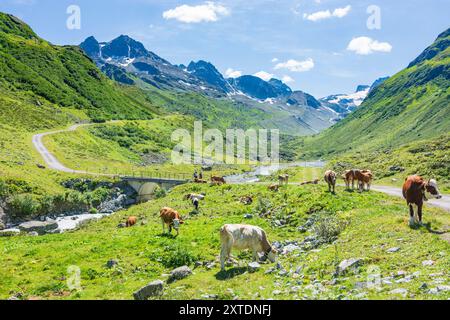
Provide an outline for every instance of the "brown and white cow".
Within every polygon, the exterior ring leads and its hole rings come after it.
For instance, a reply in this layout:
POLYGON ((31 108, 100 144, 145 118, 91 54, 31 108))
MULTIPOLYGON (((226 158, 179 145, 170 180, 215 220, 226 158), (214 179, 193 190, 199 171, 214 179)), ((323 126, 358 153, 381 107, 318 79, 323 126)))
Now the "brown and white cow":
POLYGON ((331 170, 329 170, 325 172, 324 181, 327 183, 329 188, 329 192, 335 193, 336 184, 337 178, 337 173, 331 170))
POLYGON ((414 209, 413 205, 417 206, 417 210, 419 223, 422 223, 423 211, 422 213, 424 201, 428 201, 429 198, 441 199, 442 197, 439 191, 436 180, 432 179, 426 182, 421 176, 414 175, 407 178, 403 186, 403 195, 406 200, 410 210, 410 226, 414 225, 416 221, 414 209))
POLYGON ((162 220, 163 233, 165 233, 165 229, 167 225, 169 232, 170 235, 172 232, 172 228, 176 230, 177 234, 177 236, 179 235, 179 231, 180 225, 184 223, 179 213, 173 209, 171 208, 166 207, 161 209, 160 214, 161 222, 162 220))
POLYGON ((262 229, 256 226, 236 224, 237 225, 227 224, 222 227, 220 231, 221 243, 222 247, 220 256, 221 268, 223 272, 225 269, 225 261, 230 258, 232 249, 243 250, 250 249, 253 253, 254 262, 258 260, 258 253, 263 253, 263 259, 269 259, 273 264, 276 260, 277 251, 272 247, 267 238, 266 232, 262 229))
POLYGON ((279 183, 282 187, 282 185, 287 185, 289 184, 289 180, 290 176, 287 174, 282 174, 284 175, 279 175, 279 183))

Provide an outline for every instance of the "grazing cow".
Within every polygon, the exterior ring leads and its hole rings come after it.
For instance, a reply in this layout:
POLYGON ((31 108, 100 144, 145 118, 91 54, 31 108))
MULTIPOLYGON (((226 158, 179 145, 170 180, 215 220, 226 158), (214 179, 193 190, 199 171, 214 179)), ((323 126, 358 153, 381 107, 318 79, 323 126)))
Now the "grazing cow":
POLYGON ((361 171, 360 170, 354 169, 353 170, 349 170, 345 171, 344 175, 342 176, 345 181, 347 190, 350 190, 350 182, 351 184, 351 190, 354 190, 355 188, 355 181, 357 181, 357 173, 361 171))
POLYGON ((319 184, 319 179, 316 179, 312 181, 307 181, 300 184, 300 185, 304 186, 305 185, 315 185, 319 184))
POLYGON ((432 179, 427 182, 422 177, 415 175, 407 178, 403 186, 403 195, 406 200, 408 205, 410 209, 410 226, 413 226, 416 222, 414 209, 413 205, 417 205, 418 217, 419 223, 422 223, 422 219, 423 213, 422 214, 423 205, 424 201, 428 201, 428 198, 432 198, 441 199, 442 197, 439 191, 436 180, 432 179))
POLYGON ((222 177, 213 176, 212 178, 211 176, 211 182, 214 184, 223 185, 221 184, 226 184, 226 182, 224 178, 222 177))
POLYGON ((201 180, 203 179, 196 178, 195 180, 194 178, 194 183, 200 184, 204 184, 209 183, 205 180, 201 180))
POLYGON ((200 201, 205 199, 205 195, 203 194, 189 194, 185 196, 185 200, 190 200, 197 211, 198 211, 199 207, 199 205, 200 201))
POLYGON ((329 170, 325 172, 324 181, 327 183, 329 188, 329 192, 335 193, 335 189, 336 185, 337 175, 334 171, 330 170, 329 170))
POLYGON ((126 227, 128 228, 133 226, 137 224, 137 217, 133 216, 132 216, 128 218, 126 223, 126 227))
POLYGON ((240 198, 240 202, 245 205, 251 205, 253 202, 253 198, 250 196, 245 196, 240 198))
POLYGON ((287 174, 283 174, 285 175, 280 175, 279 178, 279 183, 281 186, 284 185, 288 185, 289 181, 289 177, 291 177, 287 174))
POLYGON ((274 185, 270 185, 268 188, 270 191, 277 192, 279 191, 280 185, 276 184, 272 184, 274 185))
POLYGON ((254 261, 258 261, 258 253, 264 253, 263 259, 269 259, 273 264, 276 260, 277 251, 272 247, 267 238, 265 231, 259 227, 247 225, 235 225, 227 224, 222 227, 220 231, 221 243, 222 246, 220 258, 221 264, 221 271, 225 270, 225 261, 230 258, 231 250, 234 248, 240 250, 244 250, 248 249, 252 251, 254 261))
POLYGON ((365 189, 366 186, 367 191, 370 191, 372 182, 373 180, 373 175, 371 171, 369 170, 363 170, 361 171, 356 171, 356 179, 358 180, 358 184, 360 192, 363 192, 365 189))
POLYGON ((173 233, 172 232, 172 228, 176 230, 177 234, 178 237, 179 233, 179 229, 180 225, 184 223, 179 213, 171 208, 166 207, 161 209, 160 213, 160 217, 162 222, 163 229, 163 233, 165 233, 165 227, 167 226, 169 230, 169 234, 173 233))

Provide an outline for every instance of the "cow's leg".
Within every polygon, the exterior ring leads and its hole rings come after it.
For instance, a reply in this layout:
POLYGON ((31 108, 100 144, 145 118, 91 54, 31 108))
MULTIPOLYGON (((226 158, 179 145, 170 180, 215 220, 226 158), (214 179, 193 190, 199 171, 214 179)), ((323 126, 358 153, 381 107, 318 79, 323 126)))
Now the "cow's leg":
POLYGON ((410 211, 410 219, 409 224, 410 226, 414 226, 415 225, 415 221, 414 214, 415 216, 413 205, 411 204, 409 205, 410 211))
POLYGON ((222 247, 220 256, 221 270, 224 271, 225 271, 225 262, 229 259, 231 251, 228 246, 227 244, 223 244, 222 247))
POLYGON ((259 257, 258 256, 257 250, 253 250, 253 261, 256 262, 257 262, 259 257))
POLYGON ((421 204, 419 205, 418 206, 418 212, 419 224, 423 225, 422 224, 423 210, 423 205, 421 204))
POLYGON ((163 220, 162 223, 163 234, 165 234, 165 223, 163 220))

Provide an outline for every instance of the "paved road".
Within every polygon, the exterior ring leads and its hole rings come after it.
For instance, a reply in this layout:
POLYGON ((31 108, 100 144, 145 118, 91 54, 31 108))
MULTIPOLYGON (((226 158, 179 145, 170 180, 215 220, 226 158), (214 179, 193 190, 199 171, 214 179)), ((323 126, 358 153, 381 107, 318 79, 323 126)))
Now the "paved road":
MULTIPOLYGON (((399 197, 403 197, 401 188, 397 187, 385 186, 372 186, 372 190, 384 193, 390 195, 399 197)), ((429 205, 441 208, 447 211, 450 211, 450 196, 446 195, 444 195, 442 199, 437 200, 437 199, 430 200, 426 203, 429 205)))
MULTIPOLYGON (((94 125, 92 124, 76 124, 64 130, 53 131, 45 133, 37 134, 33 136, 33 144, 36 149, 42 156, 47 166, 51 169, 55 170, 70 173, 79 174, 100 175, 96 173, 91 173, 83 171, 74 170, 66 167, 46 148, 42 141, 43 137, 64 132, 74 131, 81 127, 85 126, 94 125)), ((402 194, 401 188, 397 187, 383 186, 373 186, 372 190, 384 193, 393 196, 399 197, 403 197, 402 194)), ((447 211, 450 211, 450 196, 446 195, 442 199, 438 200, 430 200, 427 204, 441 208, 447 211)), ((113 176, 115 175, 109 174, 99 174, 102 176, 113 176)), ((254 183, 257 181, 248 181, 254 183)))
MULTIPOLYGON (((42 140, 46 136, 65 132, 76 131, 78 128, 88 126, 95 125, 92 123, 85 124, 77 124, 73 125, 67 129, 53 131, 34 135, 32 141, 34 148, 39 152, 48 168, 54 170, 68 173, 77 174, 89 175, 102 176, 113 177, 113 174, 106 174, 92 173, 84 171, 77 170, 71 169, 63 165, 45 146, 42 140)), ((114 120, 110 122, 115 122, 114 120)))

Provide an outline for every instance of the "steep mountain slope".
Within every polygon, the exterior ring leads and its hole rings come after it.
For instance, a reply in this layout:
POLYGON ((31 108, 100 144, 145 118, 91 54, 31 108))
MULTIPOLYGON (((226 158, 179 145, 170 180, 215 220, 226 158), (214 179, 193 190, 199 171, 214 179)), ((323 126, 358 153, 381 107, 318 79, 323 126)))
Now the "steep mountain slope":
POLYGON ((396 147, 413 141, 434 138, 450 131, 450 87, 450 50, 449 46, 450 32, 448 30, 439 36, 435 43, 430 47, 408 68, 395 75, 371 92, 368 97, 358 110, 350 115, 346 119, 319 135, 305 140, 303 144, 301 153, 305 156, 315 157, 326 156, 350 151, 373 150, 381 148, 396 147))
POLYGON ((116 84, 103 75, 78 47, 68 46, 61 47, 52 45, 41 39, 27 26, 15 17, 0 13, 0 83, 7 91, 29 94, 33 96, 38 106, 46 101, 64 107, 82 110, 91 118, 95 120, 152 118, 151 104, 143 105, 139 104, 116 84))
POLYGON ((112 78, 125 84, 130 84, 130 76, 133 75, 147 83, 157 88, 162 89, 192 91, 207 94, 213 96, 223 96, 227 93, 219 87, 213 86, 204 81, 200 78, 190 74, 190 72, 172 64, 154 53, 145 49, 143 44, 125 35, 122 35, 112 41, 99 43, 94 37, 87 38, 80 46, 96 63, 100 69, 112 78), (118 72, 122 74, 117 78, 118 72), (124 77, 125 73, 131 74, 124 77))

